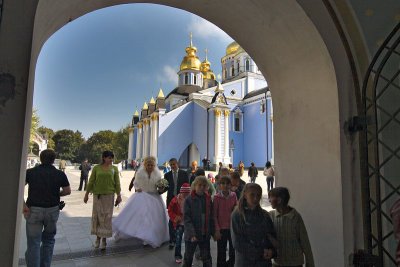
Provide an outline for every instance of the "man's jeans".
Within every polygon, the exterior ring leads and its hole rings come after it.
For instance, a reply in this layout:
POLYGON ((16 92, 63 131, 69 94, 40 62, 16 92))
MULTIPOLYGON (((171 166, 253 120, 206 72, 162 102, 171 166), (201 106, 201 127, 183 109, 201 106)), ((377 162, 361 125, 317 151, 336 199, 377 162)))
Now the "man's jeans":
POLYGON ((88 177, 86 176, 81 177, 83 176, 80 177, 80 182, 78 190, 81 191, 82 189, 83 184, 84 184, 84 188, 83 186, 84 191, 86 191, 87 181, 88 183, 88 177))
POLYGON ((56 231, 56 226, 59 215, 59 206, 48 208, 30 207, 30 213, 26 219, 27 250, 25 256, 27 267, 50 267, 54 248, 56 231))

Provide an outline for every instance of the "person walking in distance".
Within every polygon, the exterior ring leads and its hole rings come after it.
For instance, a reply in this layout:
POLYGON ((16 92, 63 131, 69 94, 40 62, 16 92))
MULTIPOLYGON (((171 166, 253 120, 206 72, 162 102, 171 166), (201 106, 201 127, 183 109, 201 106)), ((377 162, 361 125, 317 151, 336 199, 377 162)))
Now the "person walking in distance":
POLYGON ((274 176, 275 176, 273 167, 272 166, 270 161, 267 161, 263 172, 264 176, 266 176, 266 178, 268 189, 268 193, 274 186, 274 176))
MULTIPOLYGON (((179 169, 179 165, 177 159, 175 158, 171 158, 169 162, 170 168, 171 166, 171 171, 167 172, 164 176, 164 178, 168 181, 169 187, 168 187, 166 203, 168 207, 173 197, 177 195, 180 191, 180 189, 184 183, 189 183, 189 180, 187 172, 183 170, 179 169)), ((169 245, 169 249, 173 249, 176 241, 175 238, 176 236, 172 221, 170 219, 169 222, 169 234, 170 238, 169 245)))
POLYGON ((53 165, 56 155, 54 151, 50 149, 45 149, 40 154, 40 158, 41 164, 33 168, 27 170, 25 183, 28 185, 28 197, 26 203, 24 202, 23 212, 26 222, 27 249, 25 255, 26 263, 28 267, 49 267, 51 264, 55 242, 55 237, 57 230, 57 223, 59 215, 59 211, 60 197, 68 195, 72 192, 66 175, 61 171, 56 169, 53 165))
POLYGON ((258 175, 258 171, 256 167, 255 166, 254 162, 251 162, 251 165, 248 170, 248 175, 250 178, 250 183, 255 183, 256 179, 258 175))
POLYGON ((240 161, 238 167, 238 171, 240 175, 240 177, 242 177, 244 173, 244 169, 245 167, 243 161, 240 161))
POLYGON ((82 189, 83 183, 84 185, 83 189, 86 191, 86 189, 88 178, 89 173, 91 169, 91 166, 87 159, 85 159, 82 163, 79 168, 79 170, 81 170, 80 178, 80 182, 78 190, 81 191, 82 189))
POLYGON ((191 185, 196 177, 196 172, 198 168, 198 164, 197 161, 193 161, 191 164, 191 168, 188 171, 189 182, 191 185))
POLYGON ((64 159, 60 159, 62 160, 59 162, 59 169, 63 172, 65 172, 67 162, 66 164, 66 161, 64 159))

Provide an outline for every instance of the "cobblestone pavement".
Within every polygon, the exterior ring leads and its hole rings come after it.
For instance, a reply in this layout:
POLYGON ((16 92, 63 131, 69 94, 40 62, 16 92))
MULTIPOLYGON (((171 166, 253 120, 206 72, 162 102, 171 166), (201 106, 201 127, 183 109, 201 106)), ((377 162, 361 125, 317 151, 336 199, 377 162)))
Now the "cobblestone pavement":
MULTIPOLYGON (((62 198, 66 203, 65 208, 61 211, 57 226, 56 244, 55 245, 52 266, 66 267, 67 266, 111 266, 115 267, 132 266, 178 266, 174 261, 173 252, 169 250, 167 244, 156 249, 147 246, 143 246, 141 240, 134 239, 115 242, 111 237, 107 242, 107 250, 103 252, 93 248, 95 236, 90 235, 90 221, 92 210, 92 198, 90 197, 87 204, 83 203, 84 191, 78 191, 80 170, 67 169, 66 173, 70 182, 72 191, 71 195, 62 198)), ((114 216, 118 215, 124 204, 132 193, 128 191, 128 186, 133 176, 134 172, 129 170, 123 170, 121 177, 122 197, 123 201, 120 206, 114 209, 114 216)), ((26 242, 25 221, 23 218, 21 226, 21 236, 19 257, 20 266, 24 266, 24 255, 26 248, 26 242)), ((259 170, 260 176, 256 182, 262 186, 263 190, 262 206, 267 209, 270 209, 267 196, 267 188, 265 178, 259 170)), ((211 241, 211 249, 214 266, 216 263, 216 242, 211 241)), ((202 266, 201 262, 194 260, 194 266, 202 266)), ((244 181, 248 182, 249 180, 245 173, 244 181)), ((27 186, 25 189, 25 197, 27 194, 27 186)), ((163 195, 165 201, 166 194, 163 195)), ((184 244, 182 248, 184 251, 184 244)))

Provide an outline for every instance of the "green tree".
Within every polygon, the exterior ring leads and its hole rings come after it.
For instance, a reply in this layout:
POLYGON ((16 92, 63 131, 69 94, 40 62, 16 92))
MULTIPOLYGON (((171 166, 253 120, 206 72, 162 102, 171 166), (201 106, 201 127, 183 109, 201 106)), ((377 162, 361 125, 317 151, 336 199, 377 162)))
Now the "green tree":
POLYGON ((34 141, 33 140, 37 131, 39 127, 40 119, 37 113, 37 110, 33 108, 31 121, 30 136, 30 141, 34 141))
POLYGON ((34 146, 35 142, 33 141, 37 132, 37 130, 39 126, 40 120, 36 109, 33 109, 32 113, 31 122, 30 134, 29 145, 29 152, 36 153, 34 154, 38 155, 38 149, 33 149, 35 148, 34 146))
POLYGON ((128 158, 128 154, 129 134, 129 126, 126 126, 115 133, 115 136, 113 141, 114 155, 115 153, 116 162, 123 160, 128 158))
POLYGON ((55 150, 58 157, 63 159, 70 160, 74 162, 78 159, 79 149, 84 142, 84 139, 81 132, 77 131, 67 130, 69 129, 64 129, 56 132, 53 137, 53 140, 55 144, 55 150))
POLYGON ((55 149, 55 144, 53 140, 53 137, 55 134, 53 130, 49 128, 42 126, 37 129, 37 130, 44 138, 48 140, 48 148, 51 149, 55 149))
POLYGON ((85 149, 85 154, 89 161, 93 163, 99 163, 101 160, 101 156, 102 152, 106 150, 110 150, 113 151, 113 142, 115 135, 114 131, 108 130, 103 130, 105 131, 100 131, 93 134, 87 141, 85 146, 82 147, 85 149))

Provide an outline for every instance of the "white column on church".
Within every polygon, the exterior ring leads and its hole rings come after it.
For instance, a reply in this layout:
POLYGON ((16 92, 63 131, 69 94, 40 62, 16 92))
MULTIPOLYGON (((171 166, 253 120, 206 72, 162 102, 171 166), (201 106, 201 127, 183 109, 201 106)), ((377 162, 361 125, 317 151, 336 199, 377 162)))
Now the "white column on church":
POLYGON ((215 118, 215 142, 214 140, 215 148, 215 162, 218 166, 218 162, 220 161, 219 149, 220 143, 220 122, 221 110, 217 109, 214 110, 215 118))
POLYGON ((143 145, 143 158, 149 156, 149 121, 150 120, 146 119, 144 121, 144 129, 143 136, 144 140, 143 145))
POLYGON ((146 158, 146 123, 144 119, 143 123, 142 140, 142 151, 141 155, 142 157, 141 156, 142 160, 145 156, 146 158))
POLYGON ((134 128, 130 127, 129 126, 128 132, 129 130, 129 135, 128 152, 128 162, 132 162, 131 161, 133 158, 133 142, 134 128))
POLYGON ((149 156, 153 156, 152 152, 153 150, 153 139, 154 127, 152 118, 150 116, 149 127, 149 156))
POLYGON ((156 157, 157 159, 157 145, 158 127, 158 115, 157 113, 153 113, 151 116, 151 131, 150 138, 151 136, 150 145, 150 155, 156 157))
POLYGON ((229 151, 229 115, 230 111, 228 110, 224 110, 224 114, 225 118, 224 122, 225 122, 224 128, 225 134, 224 133, 225 138, 224 143, 224 163, 228 164, 232 162, 230 162, 229 151))
POLYGON ((137 137, 136 154, 136 159, 141 159, 142 157, 142 138, 143 132, 142 123, 138 123, 138 132, 137 137))

